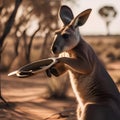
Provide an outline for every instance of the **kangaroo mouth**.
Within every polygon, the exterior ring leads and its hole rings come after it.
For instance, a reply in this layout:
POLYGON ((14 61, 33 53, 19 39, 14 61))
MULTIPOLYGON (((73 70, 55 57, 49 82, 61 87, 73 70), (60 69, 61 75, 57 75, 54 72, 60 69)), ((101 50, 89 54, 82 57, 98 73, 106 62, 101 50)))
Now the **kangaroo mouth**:
POLYGON ((63 52, 53 52, 52 50, 53 55, 57 56, 63 52))

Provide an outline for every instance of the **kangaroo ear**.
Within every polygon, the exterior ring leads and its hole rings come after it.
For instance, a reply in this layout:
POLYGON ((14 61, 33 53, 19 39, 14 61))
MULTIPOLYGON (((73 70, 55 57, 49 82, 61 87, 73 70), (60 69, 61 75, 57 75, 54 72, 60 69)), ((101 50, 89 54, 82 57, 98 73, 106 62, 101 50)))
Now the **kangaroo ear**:
POLYGON ((92 10, 93 9, 88 9, 86 10, 81 13, 74 19, 72 24, 73 24, 74 27, 76 27, 84 25, 88 18, 92 10))
POLYGON ((71 9, 67 6, 63 5, 63 7, 62 5, 59 11, 59 14, 61 19, 64 24, 64 25, 68 25, 74 17, 71 9))

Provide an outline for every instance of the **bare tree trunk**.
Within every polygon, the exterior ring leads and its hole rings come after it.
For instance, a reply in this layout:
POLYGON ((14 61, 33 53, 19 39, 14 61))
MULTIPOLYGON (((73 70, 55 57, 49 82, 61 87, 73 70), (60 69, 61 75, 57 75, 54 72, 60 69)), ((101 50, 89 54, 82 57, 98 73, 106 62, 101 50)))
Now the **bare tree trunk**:
POLYGON ((0 48, 1 48, 6 37, 10 31, 14 22, 17 11, 22 1, 23 0, 16 0, 15 3, 15 7, 13 11, 6 24, 5 27, 3 34, 0 38, 0 48))
POLYGON ((27 41, 27 37, 26 33, 27 29, 25 29, 23 33, 24 46, 24 51, 25 49, 24 53, 25 51, 25 59, 27 60, 27 64, 29 62, 27 57, 28 55, 28 48, 27 41))
POLYGON ((3 5, 1 5, 0 8, 0 14, 1 14, 3 7, 3 5))
POLYGON ((45 55, 49 52, 46 50, 47 48, 48 43, 47 45, 49 34, 50 36, 50 34, 49 30, 46 34, 45 39, 42 46, 41 51, 40 58, 43 58, 47 56, 45 55), (44 53, 44 54, 43 55, 43 53, 44 53))
POLYGON ((20 37, 16 37, 16 39, 14 45, 15 57, 18 56, 18 50, 19 44, 21 37, 20 35, 20 37))
POLYGON ((110 34, 109 28, 110 22, 106 22, 106 26, 107 32, 107 36, 111 35, 110 34))
POLYGON ((19 24, 14 27, 16 27, 15 34, 15 40, 14 45, 15 57, 18 56, 18 48, 20 40, 22 36, 22 32, 20 36, 17 35, 17 33, 19 29, 19 28, 22 23, 20 22, 19 24))
MULTIPOLYGON (((17 11, 22 1, 23 0, 15 0, 15 7, 11 15, 6 23, 5 28, 3 32, 3 34, 0 38, 0 64, 1 62, 1 58, 2 48, 4 41, 6 37, 10 31, 14 22, 17 11)), ((7 104, 7 103, 2 96, 1 85, 1 77, 0 79, 0 98, 3 102, 7 104)))
POLYGON ((28 54, 27 57, 29 63, 30 61, 30 56, 31 50, 33 39, 36 34, 40 29, 40 25, 38 28, 33 34, 30 39, 30 41, 28 47, 28 54))
POLYGON ((19 29, 21 25, 22 26, 23 23, 27 23, 28 22, 30 18, 30 15, 32 10, 30 11, 25 15, 24 15, 22 19, 20 19, 18 24, 16 25, 15 26, 15 30, 16 28, 15 33, 15 43, 14 44, 15 56, 18 56, 18 48, 20 40, 21 39, 23 35, 25 35, 26 30, 24 30, 23 34, 22 31, 20 36, 17 35, 18 30, 20 33, 19 29), (27 18, 24 18, 24 16, 26 16, 27 17, 27 18), (28 17, 27 16, 29 16, 29 17, 28 17))

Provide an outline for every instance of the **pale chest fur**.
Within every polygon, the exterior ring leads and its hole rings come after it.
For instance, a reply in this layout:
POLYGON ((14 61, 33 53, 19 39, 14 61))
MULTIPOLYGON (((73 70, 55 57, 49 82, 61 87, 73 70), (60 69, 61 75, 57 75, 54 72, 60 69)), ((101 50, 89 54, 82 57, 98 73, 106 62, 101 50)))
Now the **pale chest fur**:
MULTIPOLYGON (((83 100, 80 98, 84 98, 84 101, 86 99, 87 101, 89 96, 88 93, 89 89, 87 89, 89 85, 89 83, 90 85, 93 78, 94 70, 91 74, 87 75, 82 75, 73 71, 70 71, 69 69, 69 75, 72 88, 75 95, 80 106, 82 107, 83 105, 83 100)), ((72 55, 66 52, 63 53, 58 56, 61 57, 70 57, 74 58, 74 55, 72 55)))
POLYGON ((80 92, 77 90, 77 86, 78 82, 74 74, 70 71, 69 70, 69 75, 72 88, 78 102, 81 108, 82 106, 83 108, 83 104, 80 96, 80 92))
POLYGON ((93 102, 95 98, 91 97, 89 94, 89 87, 88 86, 92 84, 91 82, 93 78, 92 74, 86 75, 88 76, 82 75, 81 75, 72 71, 69 71, 70 80, 73 91, 75 95, 80 106, 83 107, 86 102, 93 102))

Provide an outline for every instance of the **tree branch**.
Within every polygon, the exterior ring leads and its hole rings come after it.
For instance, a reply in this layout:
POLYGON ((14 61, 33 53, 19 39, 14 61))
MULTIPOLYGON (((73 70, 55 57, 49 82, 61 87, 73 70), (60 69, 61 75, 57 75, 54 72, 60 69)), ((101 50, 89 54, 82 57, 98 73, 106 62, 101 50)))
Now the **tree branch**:
POLYGON ((36 30, 31 37, 30 40, 28 47, 28 60, 30 63, 30 56, 31 50, 33 39, 36 34, 40 29, 40 24, 37 30, 36 28, 36 30))
POLYGON ((0 38, 0 48, 2 48, 3 43, 6 37, 9 33, 11 29, 14 22, 17 11, 22 1, 23 0, 16 0, 15 3, 15 7, 11 15, 6 23, 5 28, 3 34, 0 38))

